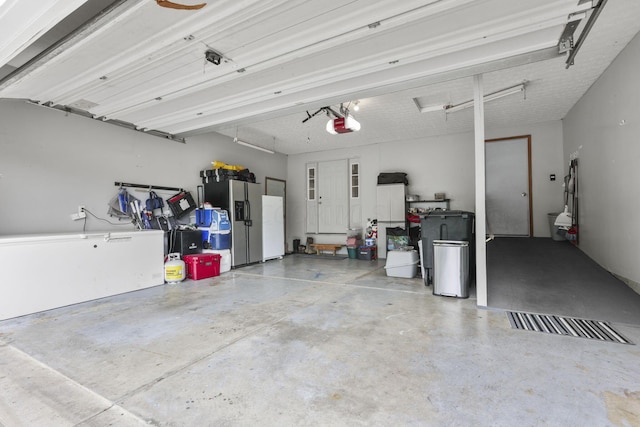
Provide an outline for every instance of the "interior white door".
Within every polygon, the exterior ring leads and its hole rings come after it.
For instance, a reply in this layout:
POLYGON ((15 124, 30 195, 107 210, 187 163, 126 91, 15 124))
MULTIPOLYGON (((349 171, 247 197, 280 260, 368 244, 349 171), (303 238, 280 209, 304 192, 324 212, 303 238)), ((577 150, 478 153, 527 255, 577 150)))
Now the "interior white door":
POLYGON ((485 145, 486 179, 486 198, 487 232, 499 236, 530 236, 530 205, 531 201, 530 186, 530 136, 494 140, 488 140, 485 145))
POLYGON ((348 226, 348 169, 347 160, 338 160, 318 163, 318 233, 346 233, 348 226))

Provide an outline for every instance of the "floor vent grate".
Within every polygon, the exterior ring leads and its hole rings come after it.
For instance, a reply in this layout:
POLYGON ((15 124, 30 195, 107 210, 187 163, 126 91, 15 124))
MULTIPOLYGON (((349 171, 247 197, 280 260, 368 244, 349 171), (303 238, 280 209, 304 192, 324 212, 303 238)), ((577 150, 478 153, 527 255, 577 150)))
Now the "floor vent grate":
POLYGON ((510 311, 506 313, 513 329, 517 329, 561 335, 625 344, 634 344, 611 326, 608 322, 567 317, 552 315, 548 315, 520 312, 512 312, 510 311))

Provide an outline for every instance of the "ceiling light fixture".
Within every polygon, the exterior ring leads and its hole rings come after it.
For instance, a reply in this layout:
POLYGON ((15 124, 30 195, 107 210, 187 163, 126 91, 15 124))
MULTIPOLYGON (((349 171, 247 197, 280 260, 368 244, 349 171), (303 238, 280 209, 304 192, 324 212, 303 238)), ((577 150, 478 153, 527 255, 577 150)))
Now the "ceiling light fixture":
POLYGON ((355 111, 359 111, 360 107, 359 106, 359 102, 361 101, 355 101, 354 104, 353 110, 355 111))
POLYGON ((215 65, 220 65, 222 59, 222 55, 219 53, 211 49, 208 49, 205 53, 205 59, 209 62, 213 63, 215 65))
POLYGON ((417 105, 420 112, 423 113, 439 111, 444 111, 448 105, 444 104, 440 104, 424 106, 424 107, 420 106, 417 100, 415 98, 414 100, 417 105))
MULTIPOLYGON (((524 82, 515 86, 503 89, 499 91, 488 94, 484 96, 483 101, 486 102, 491 101, 514 94, 520 93, 525 91, 526 87, 526 82, 524 82)), ((460 104, 444 106, 444 111, 447 113, 451 113, 459 111, 468 108, 473 107, 474 103, 474 100, 470 100, 460 104)))
POLYGON ((275 154, 275 151, 255 145, 238 139, 236 136, 233 141, 238 144, 241 145, 261 151, 271 154, 275 154))

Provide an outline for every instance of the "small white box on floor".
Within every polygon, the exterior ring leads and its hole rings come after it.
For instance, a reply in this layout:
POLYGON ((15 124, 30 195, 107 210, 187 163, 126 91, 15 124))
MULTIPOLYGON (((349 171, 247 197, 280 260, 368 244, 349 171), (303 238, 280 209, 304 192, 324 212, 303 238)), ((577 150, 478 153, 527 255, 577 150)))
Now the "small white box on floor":
POLYGON ((228 272, 231 268, 231 253, 230 249, 221 250, 209 249, 203 249, 202 253, 218 254, 221 256, 220 263, 220 273, 228 272))
POLYGON ((418 252, 414 250, 409 251, 390 251, 387 253, 386 266, 385 264, 386 275, 392 277, 413 278, 417 275, 417 271, 419 258, 418 252))

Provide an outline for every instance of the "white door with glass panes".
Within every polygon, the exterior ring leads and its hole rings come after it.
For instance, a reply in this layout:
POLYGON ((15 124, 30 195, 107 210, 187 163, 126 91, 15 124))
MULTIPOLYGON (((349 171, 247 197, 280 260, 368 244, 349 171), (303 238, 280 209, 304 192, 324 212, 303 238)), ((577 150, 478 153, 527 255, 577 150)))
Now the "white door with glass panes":
POLYGON ((360 165, 358 159, 342 160, 308 163, 306 167, 306 234, 324 233, 342 234, 350 227, 361 226, 360 171, 360 165))
POLYGON ((345 233, 348 226, 348 197, 349 186, 347 160, 335 160, 337 161, 318 162, 317 188, 318 194, 318 233, 345 233))

